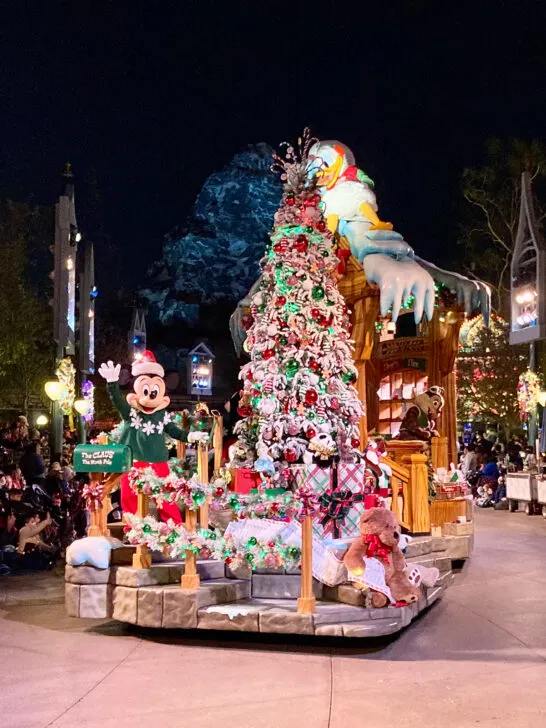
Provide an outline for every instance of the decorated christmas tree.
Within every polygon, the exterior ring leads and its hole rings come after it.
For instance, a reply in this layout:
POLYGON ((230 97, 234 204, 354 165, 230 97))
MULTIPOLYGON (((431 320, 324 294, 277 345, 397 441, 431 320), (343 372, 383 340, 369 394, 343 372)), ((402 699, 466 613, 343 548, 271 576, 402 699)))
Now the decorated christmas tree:
POLYGON ((284 186, 281 204, 275 216, 269 247, 263 260, 261 285, 252 300, 251 313, 242 323, 248 334, 245 346, 252 359, 241 370, 240 377, 244 383, 239 408, 242 419, 237 425, 239 454, 244 447, 246 454, 246 464, 262 469, 269 460, 277 483, 285 484, 289 474, 287 466, 313 460, 327 461, 335 457, 350 463, 358 457, 359 437, 358 423, 363 410, 354 385, 357 373, 353 364, 348 312, 337 286, 337 258, 333 236, 328 230, 321 211, 321 198, 316 191, 312 166, 307 154, 313 142, 307 130, 297 149, 288 145, 283 156, 275 156, 275 167, 280 171, 284 186))

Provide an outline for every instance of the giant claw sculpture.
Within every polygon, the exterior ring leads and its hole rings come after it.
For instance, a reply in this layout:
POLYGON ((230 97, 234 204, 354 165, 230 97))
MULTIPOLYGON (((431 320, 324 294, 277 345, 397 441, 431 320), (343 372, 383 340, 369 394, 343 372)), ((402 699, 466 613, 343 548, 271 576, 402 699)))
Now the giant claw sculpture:
POLYGON ((356 167, 353 152, 339 141, 329 140, 316 143, 310 150, 312 161, 309 173, 315 177, 324 207, 324 213, 329 229, 347 240, 352 254, 362 265, 368 281, 377 284, 380 290, 381 314, 385 315, 392 308, 392 319, 396 321, 402 304, 412 295, 415 299, 414 316, 417 323, 422 319, 423 311, 428 319, 432 317, 435 293, 433 277, 414 260, 414 251, 401 234, 394 231, 391 223, 384 222, 379 218, 376 197, 373 191, 374 183, 364 172, 356 167))

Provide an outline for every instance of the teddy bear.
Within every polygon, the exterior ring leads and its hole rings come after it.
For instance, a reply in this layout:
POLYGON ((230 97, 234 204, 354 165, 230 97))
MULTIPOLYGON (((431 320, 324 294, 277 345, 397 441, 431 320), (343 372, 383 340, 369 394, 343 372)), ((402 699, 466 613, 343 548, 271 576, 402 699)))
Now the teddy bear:
MULTIPOLYGON (((366 569, 366 559, 374 559, 382 564, 384 571, 384 578, 387 589, 395 603, 404 603, 409 604, 417 601, 421 596, 421 592, 418 586, 411 583, 406 570, 406 562, 400 548, 401 530, 397 519, 394 513, 386 508, 374 507, 364 512, 360 520, 360 534, 353 542, 345 554, 343 560, 350 574, 358 577, 363 576, 366 569)), ((372 592, 372 607, 385 607, 389 601, 388 595, 379 591, 374 591, 372 584, 368 584, 372 592)))

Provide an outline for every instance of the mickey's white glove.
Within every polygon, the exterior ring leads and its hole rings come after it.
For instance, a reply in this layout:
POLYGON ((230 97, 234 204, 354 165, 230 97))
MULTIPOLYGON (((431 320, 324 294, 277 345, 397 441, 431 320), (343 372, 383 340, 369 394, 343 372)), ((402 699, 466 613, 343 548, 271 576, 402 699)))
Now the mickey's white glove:
POLYGON ((114 365, 113 361, 108 361, 107 363, 103 363, 98 370, 98 373, 109 383, 118 382, 121 368, 121 364, 114 365))

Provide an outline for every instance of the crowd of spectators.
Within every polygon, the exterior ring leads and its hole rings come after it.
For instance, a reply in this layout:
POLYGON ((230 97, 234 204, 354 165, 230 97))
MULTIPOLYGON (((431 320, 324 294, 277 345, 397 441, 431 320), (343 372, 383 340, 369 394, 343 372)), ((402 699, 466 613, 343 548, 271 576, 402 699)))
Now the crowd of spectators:
POLYGON ((479 434, 466 445, 461 444, 460 469, 472 489, 476 505, 480 507, 494 507, 500 510, 508 508, 508 502, 506 498, 506 473, 534 469, 538 466, 533 449, 515 436, 505 443, 497 439, 488 439, 483 435, 479 434))
POLYGON ((3 428, 0 433, 1 462, 0 477, 0 576, 23 570, 51 569, 74 538, 84 536, 87 524, 87 515, 81 493, 82 489, 70 464, 75 441, 70 432, 64 432, 65 444, 62 455, 50 458, 46 439, 36 430, 30 430, 25 417, 19 417, 11 426, 3 428))

